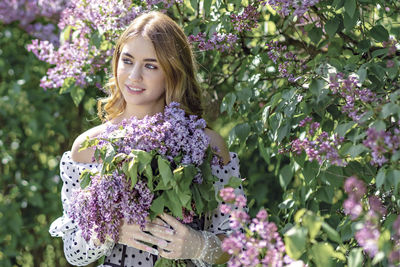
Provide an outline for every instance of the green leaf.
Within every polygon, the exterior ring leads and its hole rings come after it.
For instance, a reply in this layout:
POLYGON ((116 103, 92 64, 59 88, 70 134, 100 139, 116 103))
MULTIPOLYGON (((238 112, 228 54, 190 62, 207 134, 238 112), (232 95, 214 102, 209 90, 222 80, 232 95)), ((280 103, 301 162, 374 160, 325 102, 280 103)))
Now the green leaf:
POLYGON ((306 162, 303 171, 303 175, 307 184, 310 184, 313 179, 316 178, 317 175, 320 167, 318 163, 315 161, 311 161, 313 162, 306 162))
POLYGON ((395 190, 394 189, 394 194, 397 194, 398 190, 398 188, 400 180, 400 170, 389 170, 386 175, 386 181, 388 181, 391 186, 394 186, 395 190))
POLYGON ((351 16, 352 18, 355 13, 355 12, 357 5, 356 0, 346 0, 344 4, 344 8, 346 12, 346 14, 350 16, 350 18, 351 16))
POLYGON ((353 158, 354 158, 361 154, 362 153, 366 151, 368 151, 368 149, 362 144, 357 144, 359 145, 354 145, 350 147, 350 149, 346 152, 353 158))
POLYGON ((334 255, 334 250, 332 246, 328 243, 316 243, 311 249, 311 253, 313 260, 315 263, 317 267, 327 267, 332 266, 333 262, 332 261, 332 255, 334 255))
POLYGON ((335 130, 335 131, 339 136, 344 137, 349 130, 355 125, 355 122, 346 122, 348 123, 343 123, 338 125, 335 130))
POLYGON ((348 267, 362 267, 363 265, 364 260, 362 250, 362 248, 353 248, 349 254, 348 259, 348 267))
POLYGON ((212 0, 204 0, 204 7, 205 15, 208 16, 210 15, 210 11, 212 2, 212 0))
POLYGON ((323 33, 322 29, 320 27, 316 27, 314 26, 309 32, 308 30, 308 35, 313 43, 318 44, 321 40, 323 33))
POLYGON ((371 44, 370 40, 363 40, 358 43, 358 48, 359 52, 363 53, 368 51, 371 45, 371 44))
POLYGON ((289 230, 285 233, 284 237, 287 253, 292 259, 297 260, 299 259, 304 252, 306 248, 307 238, 308 231, 307 228, 298 226, 294 226, 289 230))
POLYGON ((342 241, 340 236, 339 233, 328 224, 325 222, 322 223, 322 228, 327 235, 328 235, 329 239, 338 243, 338 244, 342 244, 342 241))
POLYGON ((229 180, 227 184, 224 186, 227 187, 238 188, 242 183, 242 179, 241 179, 237 177, 232 176, 229 180))
POLYGON ((289 165, 285 165, 280 171, 279 177, 279 181, 282 188, 286 188, 288 184, 289 184, 293 177, 293 168, 289 165))
POLYGON ((310 85, 310 90, 315 96, 319 96, 320 95, 322 90, 324 89, 325 85, 325 81, 321 79, 313 79, 310 85))
POLYGON ((232 114, 233 107, 235 102, 237 98, 235 94, 233 92, 229 92, 231 93, 226 94, 222 101, 220 111, 222 114, 224 111, 228 111, 227 112, 230 117, 232 114))
POLYGON ((387 41, 389 37, 389 34, 387 30, 381 25, 376 25, 370 30, 370 34, 376 41, 380 42, 387 41))
POLYGON ((359 17, 359 12, 357 9, 353 16, 351 16, 346 13, 344 13, 344 27, 347 29, 345 30, 351 31, 356 24, 357 24, 359 17))
POLYGON ((82 173, 80 177, 80 185, 81 189, 84 189, 85 188, 90 184, 91 180, 91 176, 92 174, 89 169, 85 169, 82 173))
POLYGON ((138 161, 137 157, 135 157, 129 161, 127 170, 128 172, 128 179, 132 180, 131 181, 131 189, 135 186, 138 180, 138 161))
POLYGON ((150 209, 157 215, 162 214, 164 211, 164 206, 165 200, 162 194, 161 196, 160 196, 153 200, 150 209))
POLYGON ((315 238, 318 234, 321 228, 323 221, 323 219, 317 215, 316 215, 311 212, 306 212, 302 218, 302 225, 306 227, 307 227, 309 235, 311 240, 314 240, 315 238))
POLYGON ((339 28, 339 26, 340 22, 338 18, 334 18, 328 21, 327 22, 325 25, 325 30, 327 34, 331 37, 333 37, 336 33, 339 28))
POLYGON ((379 188, 383 185, 385 184, 386 174, 386 170, 383 168, 381 168, 378 173, 376 177, 376 184, 377 188, 379 188))
POLYGON ((400 106, 393 103, 387 103, 382 107, 381 116, 384 120, 385 119, 390 116, 395 114, 399 114, 400 112, 400 106))
POLYGON ((71 96, 75 105, 78 106, 82 99, 85 94, 85 90, 79 87, 75 86, 74 85, 71 89, 71 96))
POLYGON ((182 204, 179 199, 178 197, 173 190, 167 190, 169 191, 164 191, 163 195, 166 201, 165 201, 164 205, 170 209, 174 216, 178 217, 182 219, 183 218, 182 209, 182 204))
POLYGON ((168 161, 159 156, 158 159, 158 166, 162 180, 164 184, 165 185, 169 185, 173 179, 174 176, 172 172, 168 161))
POLYGON ((247 123, 243 123, 238 125, 234 127, 235 134, 240 141, 241 142, 245 142, 247 139, 251 129, 250 125, 247 123))

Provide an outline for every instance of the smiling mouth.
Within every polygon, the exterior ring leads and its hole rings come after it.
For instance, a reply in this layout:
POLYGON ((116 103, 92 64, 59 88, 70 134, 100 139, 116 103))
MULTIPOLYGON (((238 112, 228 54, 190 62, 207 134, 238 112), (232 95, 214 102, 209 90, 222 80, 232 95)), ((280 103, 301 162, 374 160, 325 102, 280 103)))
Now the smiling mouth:
POLYGON ((139 92, 143 92, 145 89, 137 87, 133 87, 126 85, 127 89, 132 92, 137 92, 135 93, 139 92))

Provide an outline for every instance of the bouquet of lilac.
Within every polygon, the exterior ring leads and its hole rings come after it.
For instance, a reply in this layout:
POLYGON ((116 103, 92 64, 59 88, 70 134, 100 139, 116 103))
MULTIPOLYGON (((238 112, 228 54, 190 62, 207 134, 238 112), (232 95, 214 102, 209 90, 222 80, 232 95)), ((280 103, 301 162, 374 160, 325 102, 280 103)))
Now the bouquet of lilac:
POLYGON ((95 159, 103 164, 99 173, 83 172, 81 176, 81 188, 75 191, 69 214, 78 224, 82 231, 83 237, 88 241, 94 233, 102 244, 108 237, 117 242, 119 238, 119 229, 123 219, 130 223, 136 223, 144 227, 146 223, 146 216, 152 218, 164 212, 168 212, 185 223, 189 223, 193 220, 193 216, 201 216, 217 207, 213 182, 217 180, 211 173, 211 161, 215 159, 209 145, 209 139, 204 130, 206 126, 205 121, 193 115, 187 116, 178 103, 174 102, 165 107, 164 113, 160 113, 140 119, 133 117, 117 125, 110 124, 107 129, 102 135, 83 144, 82 148, 95 147, 95 159))

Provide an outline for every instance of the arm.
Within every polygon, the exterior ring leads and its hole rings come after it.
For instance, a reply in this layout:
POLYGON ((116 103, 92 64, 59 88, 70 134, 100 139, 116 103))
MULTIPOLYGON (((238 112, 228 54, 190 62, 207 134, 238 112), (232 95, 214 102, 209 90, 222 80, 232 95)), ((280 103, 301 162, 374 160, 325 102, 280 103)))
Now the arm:
POLYGON ((97 246, 94 238, 86 242, 81 235, 81 231, 76 222, 69 217, 68 214, 72 192, 81 185, 80 184, 79 178, 82 171, 86 169, 92 169, 96 168, 97 164, 74 162, 71 158, 71 154, 69 151, 64 153, 60 163, 60 174, 63 184, 61 195, 64 212, 63 216, 54 221, 51 225, 49 231, 52 236, 58 237, 62 237, 64 244, 64 251, 67 261, 71 264, 80 266, 88 264, 95 261, 104 255, 110 253, 114 245, 114 243, 108 241, 104 244, 97 246))

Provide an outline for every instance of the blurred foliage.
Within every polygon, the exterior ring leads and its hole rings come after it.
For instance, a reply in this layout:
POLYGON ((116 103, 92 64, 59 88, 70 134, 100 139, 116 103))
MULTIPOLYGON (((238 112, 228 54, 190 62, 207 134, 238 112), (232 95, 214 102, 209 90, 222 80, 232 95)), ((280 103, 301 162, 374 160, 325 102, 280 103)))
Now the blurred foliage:
POLYGON ((48 66, 36 59, 34 55, 26 51, 25 45, 33 38, 15 24, 6 25, 0 24, 0 125, 0 226, 0 266, 67 266, 66 260, 63 255, 62 240, 51 238, 48 232, 49 224, 63 213, 59 194, 61 186, 58 170, 59 161, 63 152, 69 149, 74 139, 79 133, 98 122, 94 120, 95 116, 93 108, 85 110, 83 105, 78 108, 71 108, 74 104, 70 98, 53 91, 44 91, 39 86, 39 80, 45 73, 48 66))

